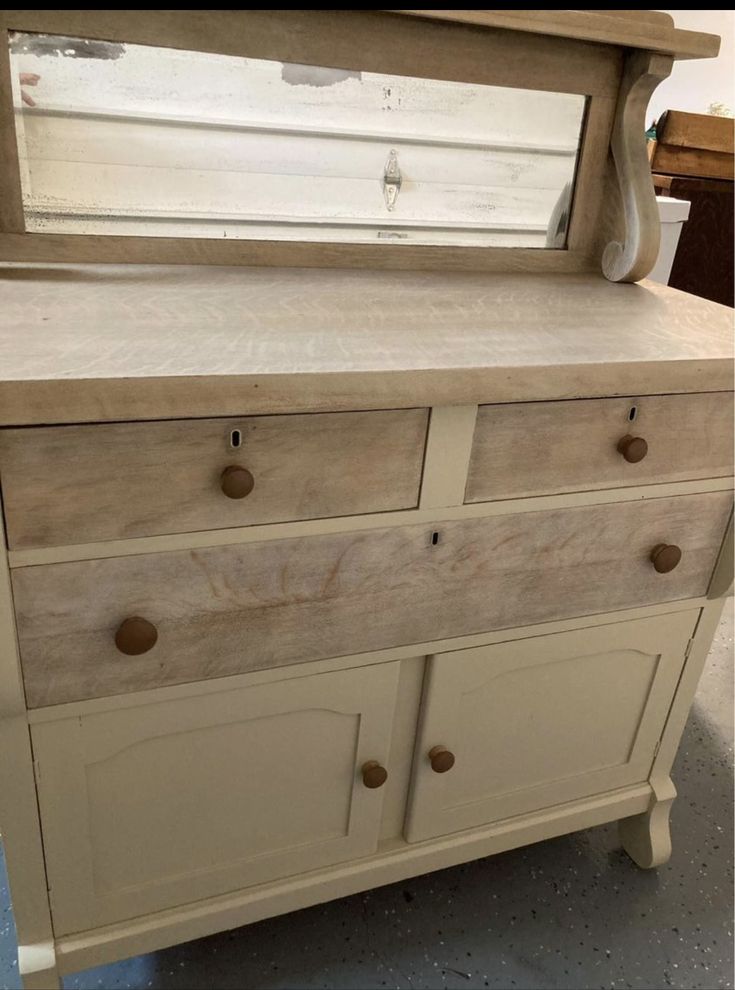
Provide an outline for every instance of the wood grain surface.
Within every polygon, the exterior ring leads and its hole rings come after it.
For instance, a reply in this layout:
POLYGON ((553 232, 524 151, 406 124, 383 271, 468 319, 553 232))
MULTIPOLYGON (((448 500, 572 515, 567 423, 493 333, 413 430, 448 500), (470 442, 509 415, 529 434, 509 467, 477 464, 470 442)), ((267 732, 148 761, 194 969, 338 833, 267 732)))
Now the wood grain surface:
POLYGON ((676 29, 670 12, 646 10, 539 10, 417 10, 413 11, 395 11, 407 15, 466 23, 479 26, 501 28, 583 39, 675 54, 677 58, 714 57, 719 52, 720 40, 717 35, 676 29))
POLYGON ((654 171, 674 175, 711 178, 732 181, 735 176, 735 159, 732 153, 677 146, 657 142, 651 166, 654 171))
POLYGON ((733 393, 702 393, 698 394, 619 399, 603 399, 480 406, 478 413, 465 501, 474 502, 503 498, 730 476, 733 471, 733 393), (641 437, 648 443, 648 453, 639 463, 629 464, 617 450, 617 443, 626 435, 641 437))
POLYGON ((502 275, 152 266, 11 266, 0 267, 0 424, 16 425, 455 404, 732 389, 732 311, 657 284, 611 285, 599 276, 502 275))
POLYGON ((341 655, 703 595, 708 586, 730 513, 731 493, 717 493, 447 522, 425 525, 189 551, 20 568, 12 576, 27 701, 31 708, 341 655), (158 628, 158 643, 149 653, 136 657, 122 656, 113 643, 119 622, 130 615, 142 615, 158 628), (684 553, 680 565, 667 575, 657 574, 650 561, 651 549, 661 542, 678 544, 684 553))
POLYGON ((427 409, 287 416, 57 427, 0 431, 0 470, 9 546, 19 548, 233 527, 271 522, 395 510, 417 506, 428 418, 427 409), (256 485, 246 498, 226 498, 219 483, 224 468, 240 464, 252 473, 256 485), (239 431, 236 448, 232 448, 232 431, 239 431))
POLYGON ((661 116, 656 123, 656 135, 658 142, 666 145, 709 150, 733 155, 735 151, 735 127, 732 118, 673 110, 667 110, 661 116))
POLYGON ((625 224, 625 232, 623 241, 612 240, 606 245, 602 258, 602 269, 605 276, 613 282, 635 282, 645 277, 652 271, 659 253, 660 239, 660 218, 650 175, 650 166, 645 143, 641 139, 641 134, 645 129, 645 116, 651 95, 662 80, 670 74, 673 62, 671 57, 643 52, 633 52, 626 57, 610 144, 618 180, 625 224))

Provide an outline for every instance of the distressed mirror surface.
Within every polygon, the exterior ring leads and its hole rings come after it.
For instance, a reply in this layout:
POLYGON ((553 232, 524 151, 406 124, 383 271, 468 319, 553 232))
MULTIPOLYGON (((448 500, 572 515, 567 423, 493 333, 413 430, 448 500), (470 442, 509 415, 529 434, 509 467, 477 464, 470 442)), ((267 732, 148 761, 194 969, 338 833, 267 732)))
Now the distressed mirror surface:
POLYGON ((9 37, 26 229, 33 232, 316 241, 551 248, 565 247, 585 104, 585 96, 397 76, 134 45, 16 32, 9 37))

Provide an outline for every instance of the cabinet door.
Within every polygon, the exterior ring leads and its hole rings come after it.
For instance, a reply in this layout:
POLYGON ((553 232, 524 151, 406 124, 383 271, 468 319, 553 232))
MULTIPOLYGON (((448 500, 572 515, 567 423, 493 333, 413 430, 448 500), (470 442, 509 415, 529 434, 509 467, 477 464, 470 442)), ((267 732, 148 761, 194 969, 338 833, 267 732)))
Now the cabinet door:
POLYGON ((646 780, 676 686, 698 613, 694 610, 443 654, 430 658, 406 834, 410 842, 489 823, 646 780), (428 755, 438 745, 455 754, 454 767, 443 773, 433 771, 428 755))
POLYGON ((32 729, 55 931, 58 936, 373 853, 378 841, 383 789, 368 789, 362 783, 360 768, 367 760, 387 761, 398 674, 397 662, 322 674, 37 724, 32 729))

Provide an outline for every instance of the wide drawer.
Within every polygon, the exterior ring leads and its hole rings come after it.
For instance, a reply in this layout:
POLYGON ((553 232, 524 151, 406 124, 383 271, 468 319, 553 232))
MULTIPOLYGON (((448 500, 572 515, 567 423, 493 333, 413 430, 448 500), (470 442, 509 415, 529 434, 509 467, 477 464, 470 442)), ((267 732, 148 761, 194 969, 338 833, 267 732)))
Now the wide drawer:
POLYGON ((478 411, 465 502, 480 502, 498 499, 729 476, 733 471, 733 394, 720 392, 631 398, 577 400, 481 406, 478 411))
POLYGON ((0 472, 10 548, 29 548, 410 508, 417 504, 428 419, 427 409, 377 411, 0 430, 0 472))
POLYGON ((27 702, 33 707, 300 662, 441 639, 555 619, 705 595, 730 511, 731 493, 718 493, 487 517, 249 544, 19 568, 12 575, 27 702), (679 565, 668 573, 657 572, 650 553, 659 544, 679 545, 682 555, 679 565), (119 651, 115 638, 127 651, 151 648, 135 656, 119 651), (131 630, 125 620, 135 617, 146 620, 131 630))

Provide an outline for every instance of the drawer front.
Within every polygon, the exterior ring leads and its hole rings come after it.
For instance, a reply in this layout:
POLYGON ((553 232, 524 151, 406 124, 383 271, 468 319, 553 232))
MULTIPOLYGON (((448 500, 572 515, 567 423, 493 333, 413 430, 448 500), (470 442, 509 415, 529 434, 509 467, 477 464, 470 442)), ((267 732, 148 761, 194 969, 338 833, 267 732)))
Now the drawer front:
POLYGON ((579 400, 480 406, 478 411, 465 502, 480 502, 498 499, 729 476, 733 471, 733 394, 723 392, 631 398, 579 400), (637 438, 636 445, 625 438, 637 438))
POLYGON ((646 781, 685 659, 686 646, 700 611, 689 611, 442 654, 429 659, 406 834, 411 842, 490 823, 646 781), (437 755, 439 745, 448 752, 437 755))
POLYGON ((359 669, 313 675, 185 699, 147 704, 35 725, 32 732, 55 934, 59 936, 371 854, 377 847, 384 787, 368 789, 362 781, 361 766, 371 760, 387 765, 399 664, 387 663, 359 669))
POLYGON ((29 548, 401 509, 417 506, 428 418, 426 409, 398 410, 22 429, 0 430, 0 472, 10 548, 29 548), (241 470, 223 483, 223 471, 233 467, 247 470, 253 480, 252 490, 242 495, 249 485, 248 475, 241 470))
POLYGON ((243 545, 18 568, 12 576, 27 702, 35 707, 270 667, 436 640, 544 621, 705 595, 732 504, 730 492, 517 514, 243 545), (668 573, 658 573, 651 561, 652 550, 659 544, 677 544, 683 553, 679 565, 668 573), (134 616, 147 620, 142 629, 123 621, 134 616))

